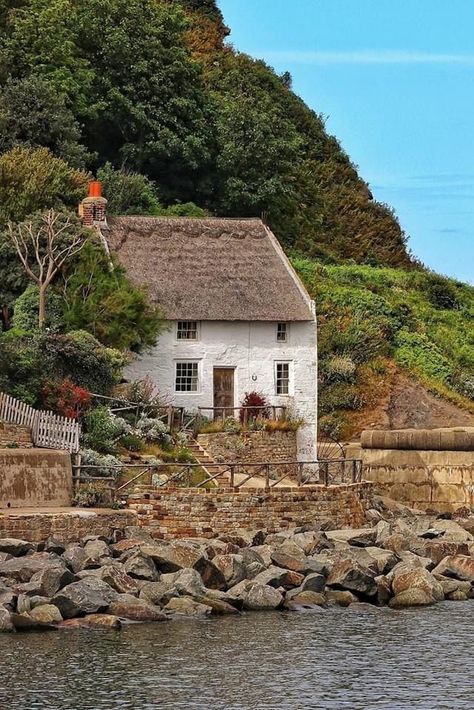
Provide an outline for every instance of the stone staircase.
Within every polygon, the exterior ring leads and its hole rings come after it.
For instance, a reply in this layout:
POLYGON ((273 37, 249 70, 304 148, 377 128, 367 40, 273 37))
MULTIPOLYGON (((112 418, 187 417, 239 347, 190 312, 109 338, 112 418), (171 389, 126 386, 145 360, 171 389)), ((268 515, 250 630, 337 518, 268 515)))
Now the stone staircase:
POLYGON ((225 464, 217 466, 215 461, 205 449, 193 438, 189 438, 186 446, 207 475, 213 476, 219 473, 218 477, 213 482, 217 486, 230 486, 230 475, 225 464))

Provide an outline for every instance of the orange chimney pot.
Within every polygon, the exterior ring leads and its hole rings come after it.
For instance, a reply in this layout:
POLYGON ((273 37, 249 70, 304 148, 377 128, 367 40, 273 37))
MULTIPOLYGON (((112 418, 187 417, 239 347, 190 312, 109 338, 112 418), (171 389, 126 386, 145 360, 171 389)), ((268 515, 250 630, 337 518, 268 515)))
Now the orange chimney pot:
POLYGON ((92 181, 90 182, 89 183, 89 191, 88 196, 91 197, 101 197, 102 193, 102 186, 100 181, 92 181))

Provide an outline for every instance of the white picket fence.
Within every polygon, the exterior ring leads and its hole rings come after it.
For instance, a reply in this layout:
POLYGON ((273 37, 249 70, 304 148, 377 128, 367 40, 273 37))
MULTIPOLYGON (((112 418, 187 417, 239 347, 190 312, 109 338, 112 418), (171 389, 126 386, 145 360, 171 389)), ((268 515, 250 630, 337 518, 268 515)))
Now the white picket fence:
POLYGON ((32 432, 32 441, 36 447, 65 450, 71 453, 78 453, 80 444, 80 425, 76 420, 56 415, 51 412, 36 410, 30 406, 0 391, 0 421, 30 427, 32 432))

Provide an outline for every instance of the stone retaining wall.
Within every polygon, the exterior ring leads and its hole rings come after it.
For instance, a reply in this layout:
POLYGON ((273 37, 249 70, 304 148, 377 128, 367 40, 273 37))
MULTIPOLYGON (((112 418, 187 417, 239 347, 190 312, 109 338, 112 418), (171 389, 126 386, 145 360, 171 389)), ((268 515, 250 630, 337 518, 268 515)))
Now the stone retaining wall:
POLYGON ((364 478, 373 482, 376 490, 382 494, 415 508, 422 510, 434 510, 444 512, 451 512, 461 507, 474 508, 474 452, 456 451, 411 451, 396 449, 369 449, 363 448, 361 452, 364 468, 364 478))
POLYGON ((125 527, 137 525, 137 515, 131 510, 77 510, 54 512, 0 512, 0 538, 15 538, 35 542, 41 542, 53 537, 65 542, 77 541, 87 535, 102 536, 112 538, 116 530, 123 531, 125 527))
POLYGON ((31 434, 31 430, 29 427, 5 423, 6 422, 0 422, 0 448, 13 446, 17 446, 23 448, 30 448, 33 446, 31 434))
POLYGON ((13 449, 0 449, 0 508, 12 507, 67 506, 71 504, 72 490, 72 475, 71 456, 68 452, 43 449, 27 449, 23 448, 13 449))
POLYGON ((138 514, 140 525, 146 527, 155 538, 170 539, 181 537, 211 537, 237 528, 256 529, 265 529, 271 532, 313 524, 329 518, 333 521, 335 527, 358 527, 364 524, 364 512, 371 504, 372 484, 360 483, 326 487, 319 485, 296 488, 280 488, 267 491, 260 489, 239 489, 221 488, 217 490, 180 488, 159 490, 139 485, 129 497, 128 506, 138 514))
MULTIPOLYGON (((224 432, 199 434, 197 438, 198 442, 210 455, 217 462, 230 462, 257 463, 269 461, 276 463, 294 461, 298 461, 297 446, 297 435, 295 431, 276 431, 272 432, 260 431, 252 431, 241 434, 224 432)), ((283 468, 279 467, 279 472, 283 473, 283 468)))

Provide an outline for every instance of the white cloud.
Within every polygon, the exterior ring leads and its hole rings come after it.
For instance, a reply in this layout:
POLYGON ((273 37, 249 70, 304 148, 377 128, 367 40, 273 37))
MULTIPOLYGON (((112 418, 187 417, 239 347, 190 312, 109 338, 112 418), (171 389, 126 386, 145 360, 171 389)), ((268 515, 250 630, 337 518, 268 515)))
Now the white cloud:
POLYGON ((474 54, 456 54, 430 53, 408 50, 359 50, 338 52, 334 51, 303 51, 299 50, 279 51, 271 51, 252 53, 261 57, 262 53, 267 61, 284 61, 297 63, 321 65, 350 64, 445 64, 474 65, 474 54))

